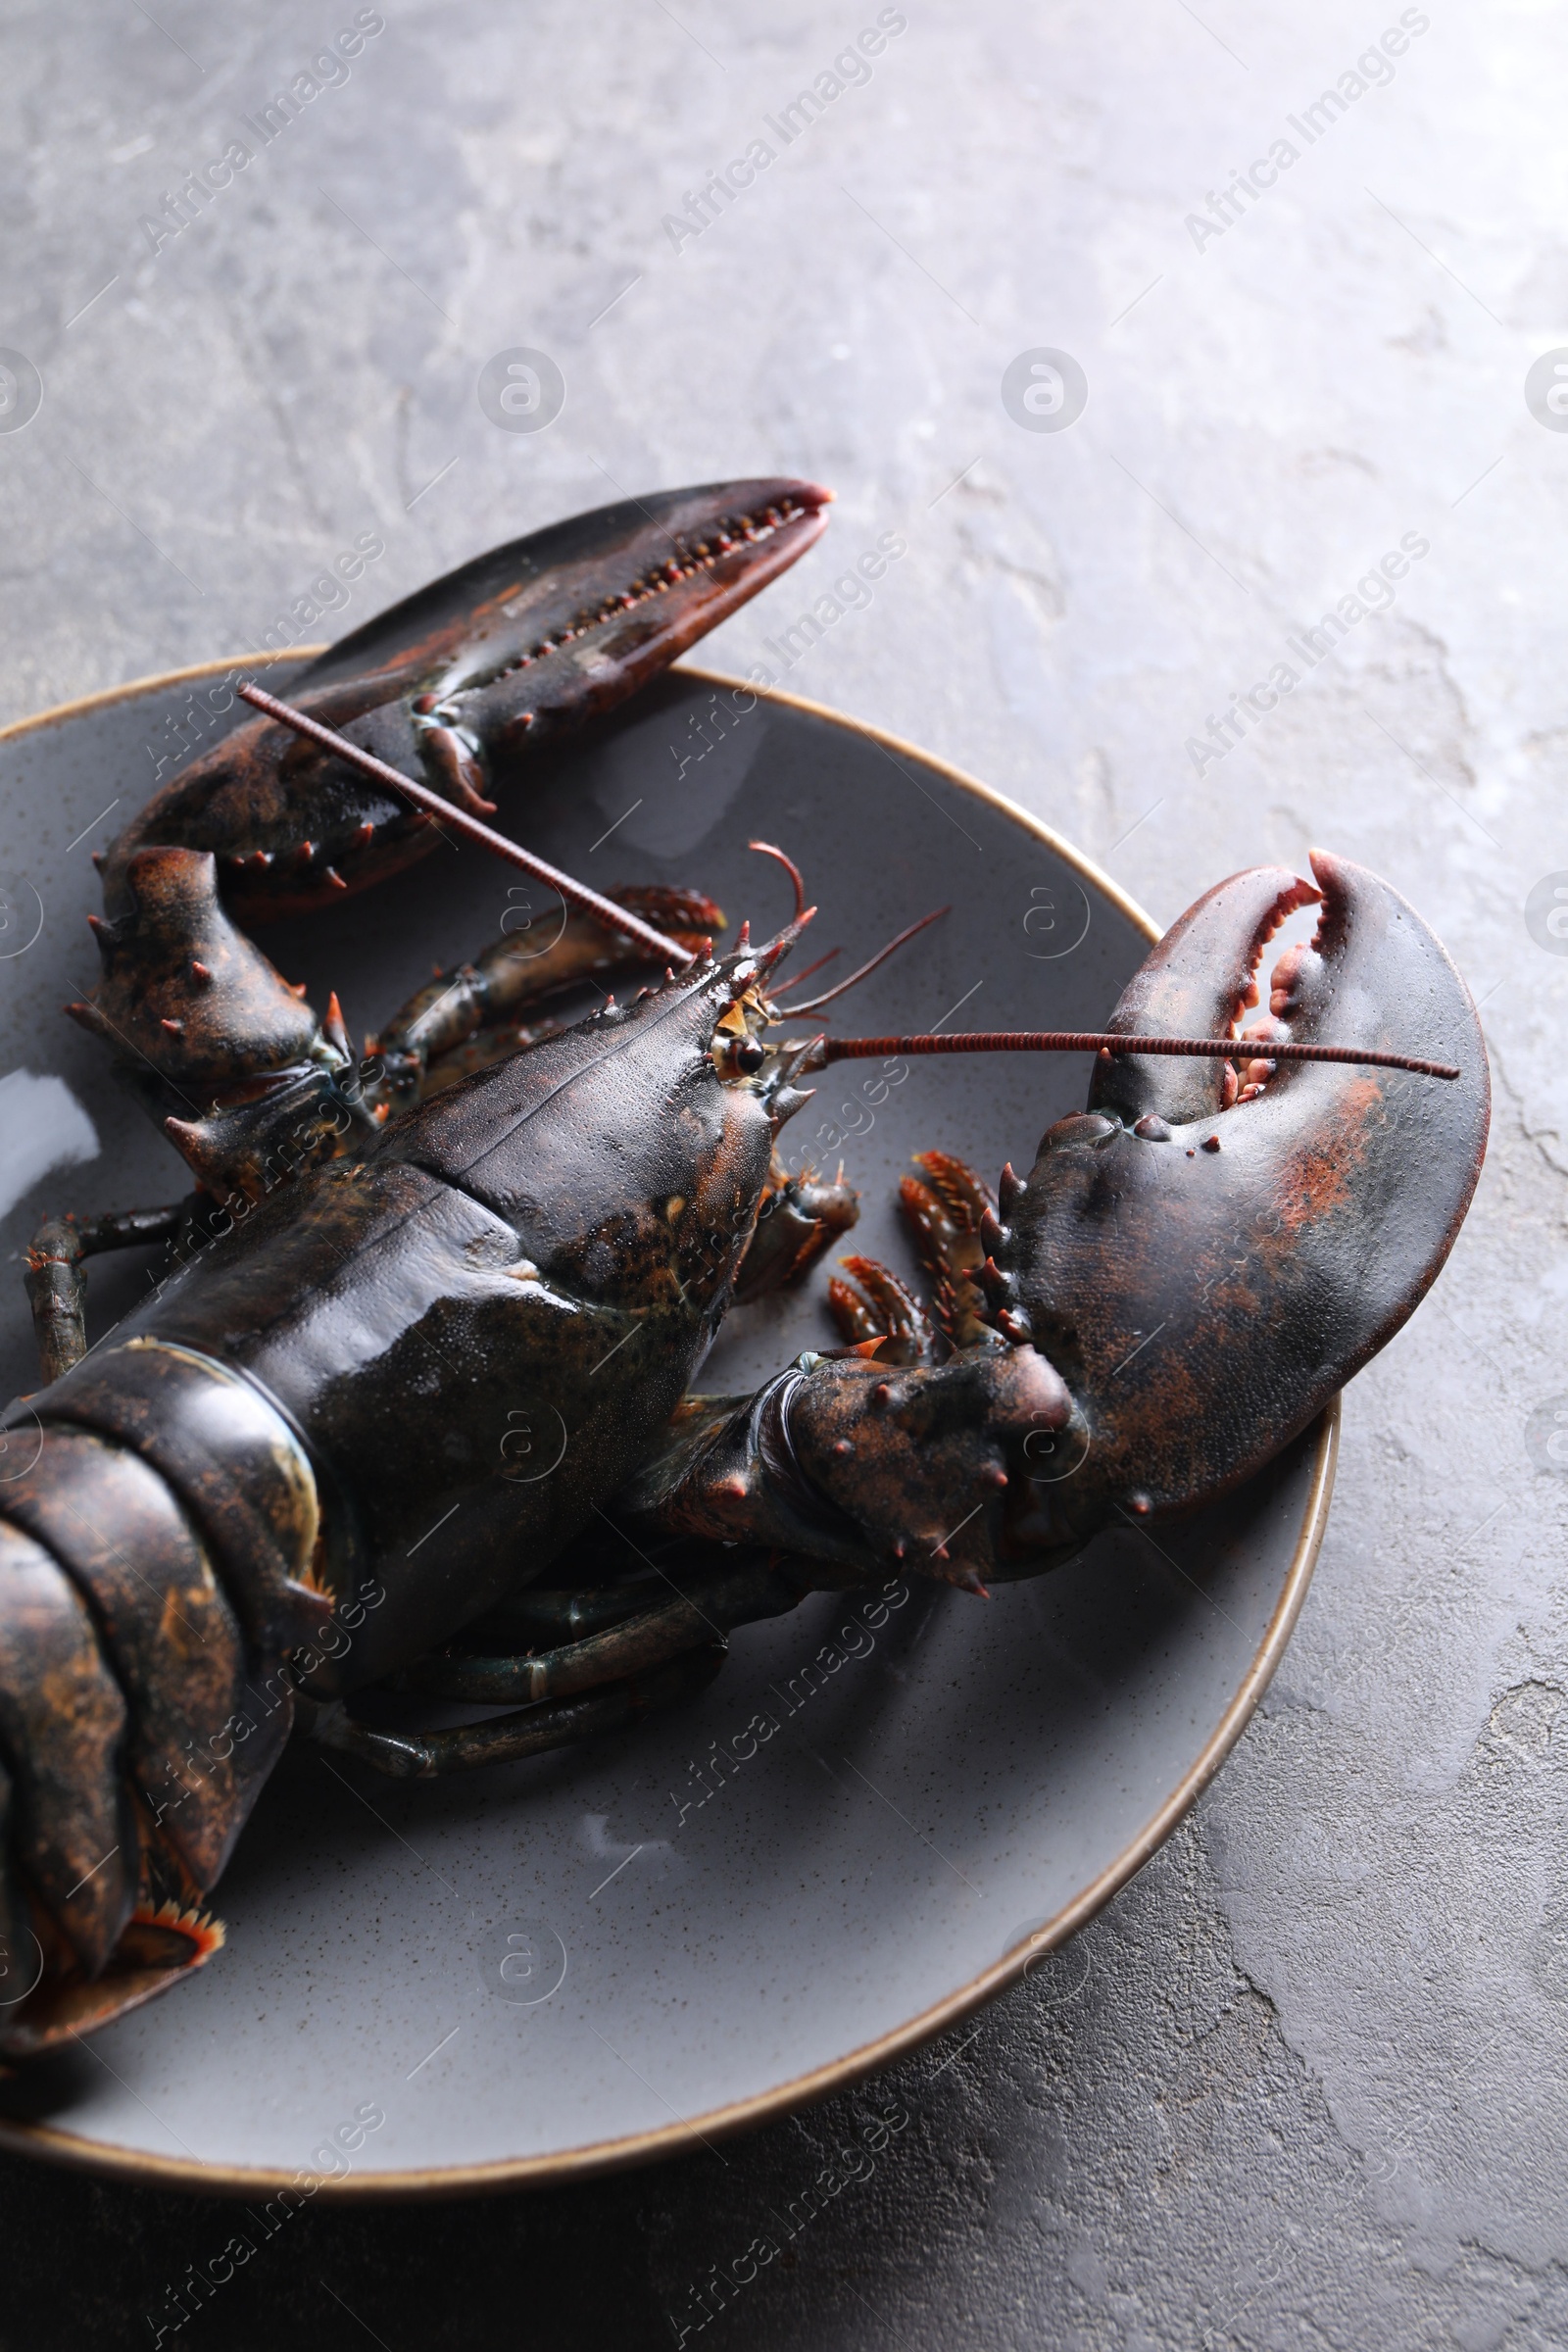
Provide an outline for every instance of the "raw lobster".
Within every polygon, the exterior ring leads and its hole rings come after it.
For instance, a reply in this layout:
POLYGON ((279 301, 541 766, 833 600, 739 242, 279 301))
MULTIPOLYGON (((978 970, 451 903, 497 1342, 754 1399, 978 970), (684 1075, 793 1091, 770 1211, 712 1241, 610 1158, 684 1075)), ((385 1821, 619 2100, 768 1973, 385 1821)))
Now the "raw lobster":
MULTIPOLYGON (((712 957, 717 911, 691 892, 643 895, 684 968, 639 998, 564 1027, 517 1027, 543 993, 646 953, 592 917, 570 917, 551 960, 490 956, 413 1006, 358 1068, 333 1006, 319 1023, 231 919, 366 882, 425 845, 391 786, 377 805, 355 766, 269 722, 243 730, 161 794, 108 856, 103 984, 85 1008, 198 1178, 198 1194, 172 1209, 42 1229, 28 1275, 49 1384, 6 1416, 36 1449, 0 1497, 0 1936, 28 1991, 0 2007, 0 2055, 21 2059, 135 2005, 208 1954, 221 1934, 202 1907, 293 1724, 381 1769, 415 1776, 538 1752, 680 1699, 718 1671, 730 1628, 792 1608, 810 1590, 917 1571, 971 1587, 1051 1567, 1119 1509, 1152 1521, 1198 1504, 1258 1469, 1407 1316, 1444 1261, 1477 1178, 1488 1119, 1485 1057, 1465 989, 1426 925, 1373 875, 1319 858, 1320 932, 1276 972, 1270 1018, 1231 1068, 1233 1027, 1268 935, 1314 889, 1273 868, 1237 876, 1200 902, 1153 952, 1111 1019, 1114 1038, 1216 1040, 1196 1063, 1106 1052, 1087 1112, 1049 1131, 1030 1176, 989 1192, 960 1162, 930 1156, 905 1201, 939 1284, 935 1321, 891 1274, 860 1259, 832 1293, 848 1346, 799 1360, 747 1398, 694 1398, 689 1386, 731 1299, 799 1274, 855 1216, 848 1188, 781 1175, 773 1146, 809 1067, 834 1054, 930 1042, 787 1040, 773 974, 803 926, 712 957), (95 1249, 162 1238, 176 1260, 154 1298, 84 1354, 80 1261, 95 1249), (387 1731, 349 1713, 352 1693, 385 1683, 513 1710, 455 1730, 387 1731), (1293 1062, 1316 1049, 1387 1057, 1408 1032, 1459 1076, 1293 1062)), ((823 493, 752 483, 662 502, 690 558, 651 590, 641 520, 615 509, 469 566, 337 650, 301 698, 371 752, 442 778, 455 801, 517 770, 538 731, 634 685, 815 535, 823 493)))

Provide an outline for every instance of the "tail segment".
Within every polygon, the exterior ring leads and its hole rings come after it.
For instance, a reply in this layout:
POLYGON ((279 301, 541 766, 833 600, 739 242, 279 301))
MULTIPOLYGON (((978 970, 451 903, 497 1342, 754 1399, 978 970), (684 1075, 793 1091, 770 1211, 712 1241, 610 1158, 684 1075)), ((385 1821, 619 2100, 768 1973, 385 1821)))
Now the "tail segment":
POLYGON ((220 1366, 179 1348, 135 1343, 93 1357, 7 1416, 13 1454, 31 1461, 0 1486, 0 2060, 29 2057, 137 2005, 209 1957, 223 1934, 201 1908, 287 1738, 294 1709, 287 1654, 325 1631, 331 1599, 315 1582, 319 1525, 314 1477, 292 1431, 262 1396, 220 1366))

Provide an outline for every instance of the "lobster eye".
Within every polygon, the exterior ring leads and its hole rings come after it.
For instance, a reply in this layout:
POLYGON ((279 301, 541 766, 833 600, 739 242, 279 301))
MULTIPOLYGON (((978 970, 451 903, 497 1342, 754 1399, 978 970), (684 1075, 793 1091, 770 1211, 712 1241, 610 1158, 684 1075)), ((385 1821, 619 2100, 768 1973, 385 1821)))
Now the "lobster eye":
POLYGON ((761 1042, 752 1036, 739 1041, 734 1049, 733 1057, 735 1067, 744 1074, 753 1074, 761 1066, 766 1057, 766 1052, 761 1042))

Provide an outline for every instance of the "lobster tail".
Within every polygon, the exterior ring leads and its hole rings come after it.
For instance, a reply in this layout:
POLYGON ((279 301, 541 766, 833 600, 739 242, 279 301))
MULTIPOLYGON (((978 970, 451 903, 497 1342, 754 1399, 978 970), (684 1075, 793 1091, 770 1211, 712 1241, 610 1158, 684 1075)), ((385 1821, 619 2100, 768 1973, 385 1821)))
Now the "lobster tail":
MULTIPOLYGON (((11 1858, 85 1973, 96 1976, 106 1964, 131 1910, 136 1883, 137 1830, 120 1769, 127 1711, 81 1596, 56 1558, 13 1523, 5 1526, 0 1555, 0 1726, 11 1788, 11 1858)), ((8 1890, 13 1929, 21 1924, 19 1892, 8 1890)))
POLYGON ((222 1931, 195 1908, 217 1880, 291 1728, 294 1692, 283 1659, 330 1606, 298 1581, 315 1538, 315 1483, 288 1427, 264 1399, 216 1366, 172 1348, 128 1347, 84 1363, 28 1403, 39 1429, 31 1464, 0 1487, 0 2059, 29 2055, 142 2001, 215 1949, 222 1931), (236 1543, 236 1513, 253 1522, 271 1500, 270 1545, 236 1543), (162 1422, 159 1438, 137 1426, 138 1418, 162 1422))

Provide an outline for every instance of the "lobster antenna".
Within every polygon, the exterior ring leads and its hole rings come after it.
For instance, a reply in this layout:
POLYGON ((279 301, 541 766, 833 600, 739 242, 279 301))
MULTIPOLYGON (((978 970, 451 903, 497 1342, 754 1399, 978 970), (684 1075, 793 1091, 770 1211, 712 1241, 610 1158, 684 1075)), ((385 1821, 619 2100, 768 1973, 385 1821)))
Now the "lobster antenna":
POLYGON ((1001 1031, 811 1041, 804 1068, 815 1068, 841 1059, 909 1057, 922 1054, 1012 1051, 1053 1052, 1093 1052, 1105 1054, 1312 1062, 1389 1068, 1448 1081, 1459 1079, 1459 1067, 1377 1049, 1306 1043, 1086 1032, 1001 1031))
MULTIPOLYGON (((952 910, 949 906, 933 911, 902 931, 867 962, 817 998, 788 1006, 786 1010, 790 1017, 815 1011, 853 988, 918 933, 952 910)), ((782 984, 784 989, 800 984, 816 966, 811 966, 797 976, 795 981, 782 984)))
POLYGON ((797 918, 803 913, 808 901, 803 877, 795 861, 780 847, 759 840, 754 840, 747 844, 748 850, 768 856, 784 866, 793 884, 796 899, 795 913, 797 918))
POLYGON ((843 952, 837 947, 828 951, 791 979, 781 984, 779 990, 774 992, 776 996, 786 990, 802 984, 809 977, 833 960, 843 952))
POLYGON ((557 891, 564 901, 592 915, 598 922, 626 936, 662 963, 683 966, 699 960, 689 950, 632 913, 451 804, 435 792, 365 751, 344 736, 252 683, 240 683, 235 691, 257 710, 316 743, 396 792, 421 811, 557 891))

